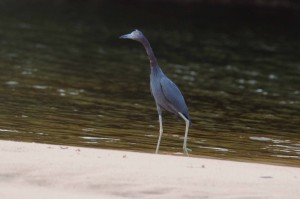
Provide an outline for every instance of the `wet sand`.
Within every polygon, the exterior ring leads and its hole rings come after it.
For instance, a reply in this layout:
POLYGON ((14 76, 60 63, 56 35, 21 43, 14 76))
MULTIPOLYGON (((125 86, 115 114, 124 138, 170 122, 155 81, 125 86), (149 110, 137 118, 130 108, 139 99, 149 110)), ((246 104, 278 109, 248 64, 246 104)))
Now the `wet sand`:
POLYGON ((90 199, 98 198, 116 199, 135 198, 214 198, 274 198, 282 199, 299 198, 300 192, 300 168, 220 160, 179 156, 147 154, 143 153, 64 146, 44 144, 4 141, 0 141, 0 199, 37 198, 51 199, 80 198, 90 199))

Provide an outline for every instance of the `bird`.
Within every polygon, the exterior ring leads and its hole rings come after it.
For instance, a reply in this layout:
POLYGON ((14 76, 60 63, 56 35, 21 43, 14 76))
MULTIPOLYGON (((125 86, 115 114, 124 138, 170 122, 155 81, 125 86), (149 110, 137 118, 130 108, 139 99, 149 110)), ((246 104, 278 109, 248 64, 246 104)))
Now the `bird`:
POLYGON ((154 98, 159 118, 159 135, 157 144, 156 149, 156 154, 158 153, 163 132, 162 113, 163 110, 170 112, 177 116, 182 118, 185 122, 186 126, 185 131, 183 146, 183 150, 184 154, 188 155, 188 151, 192 151, 187 148, 187 141, 189 129, 191 122, 191 118, 184 98, 181 92, 177 86, 164 74, 161 68, 158 63, 153 51, 148 40, 141 31, 137 30, 137 29, 130 33, 120 36, 120 39, 130 39, 141 43, 144 47, 150 61, 150 91, 154 98))

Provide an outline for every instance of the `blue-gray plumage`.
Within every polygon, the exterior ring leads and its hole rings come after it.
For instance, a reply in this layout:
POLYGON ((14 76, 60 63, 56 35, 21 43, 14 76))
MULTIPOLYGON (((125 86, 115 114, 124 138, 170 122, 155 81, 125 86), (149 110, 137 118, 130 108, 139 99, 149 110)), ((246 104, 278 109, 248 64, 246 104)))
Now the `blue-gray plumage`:
POLYGON ((150 61, 151 70, 150 79, 150 89, 153 96, 155 100, 158 113, 159 117, 160 129, 160 133, 156 149, 156 153, 158 153, 159 148, 162 135, 163 131, 162 122, 162 110, 165 110, 183 118, 186 123, 186 127, 183 148, 184 153, 188 155, 187 140, 188 132, 191 119, 189 115, 188 109, 182 94, 178 88, 163 72, 158 64, 158 63, 151 47, 147 39, 140 30, 136 30, 131 33, 122 36, 119 38, 130 39, 135 40, 143 44, 144 46, 150 61))

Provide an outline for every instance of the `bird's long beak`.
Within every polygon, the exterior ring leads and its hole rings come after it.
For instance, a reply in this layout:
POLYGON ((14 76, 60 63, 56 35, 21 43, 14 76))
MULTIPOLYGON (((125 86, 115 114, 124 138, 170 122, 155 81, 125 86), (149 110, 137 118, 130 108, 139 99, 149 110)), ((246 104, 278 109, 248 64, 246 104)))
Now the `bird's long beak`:
POLYGON ((123 39, 130 39, 131 37, 130 38, 131 34, 126 34, 121 36, 118 38, 123 39))

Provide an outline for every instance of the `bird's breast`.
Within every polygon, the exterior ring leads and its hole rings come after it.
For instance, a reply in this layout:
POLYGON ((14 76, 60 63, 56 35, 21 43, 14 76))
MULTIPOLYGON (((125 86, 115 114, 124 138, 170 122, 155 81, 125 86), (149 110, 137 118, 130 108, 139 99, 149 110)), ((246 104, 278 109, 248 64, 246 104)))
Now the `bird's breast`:
POLYGON ((160 95, 162 94, 162 90, 160 84, 160 79, 162 78, 150 76, 150 86, 151 92, 154 97, 155 98, 160 95))
POLYGON ((156 102, 157 103, 162 100, 163 96, 163 92, 160 84, 160 81, 162 77, 163 76, 159 75, 151 74, 150 77, 150 86, 151 92, 156 102))

